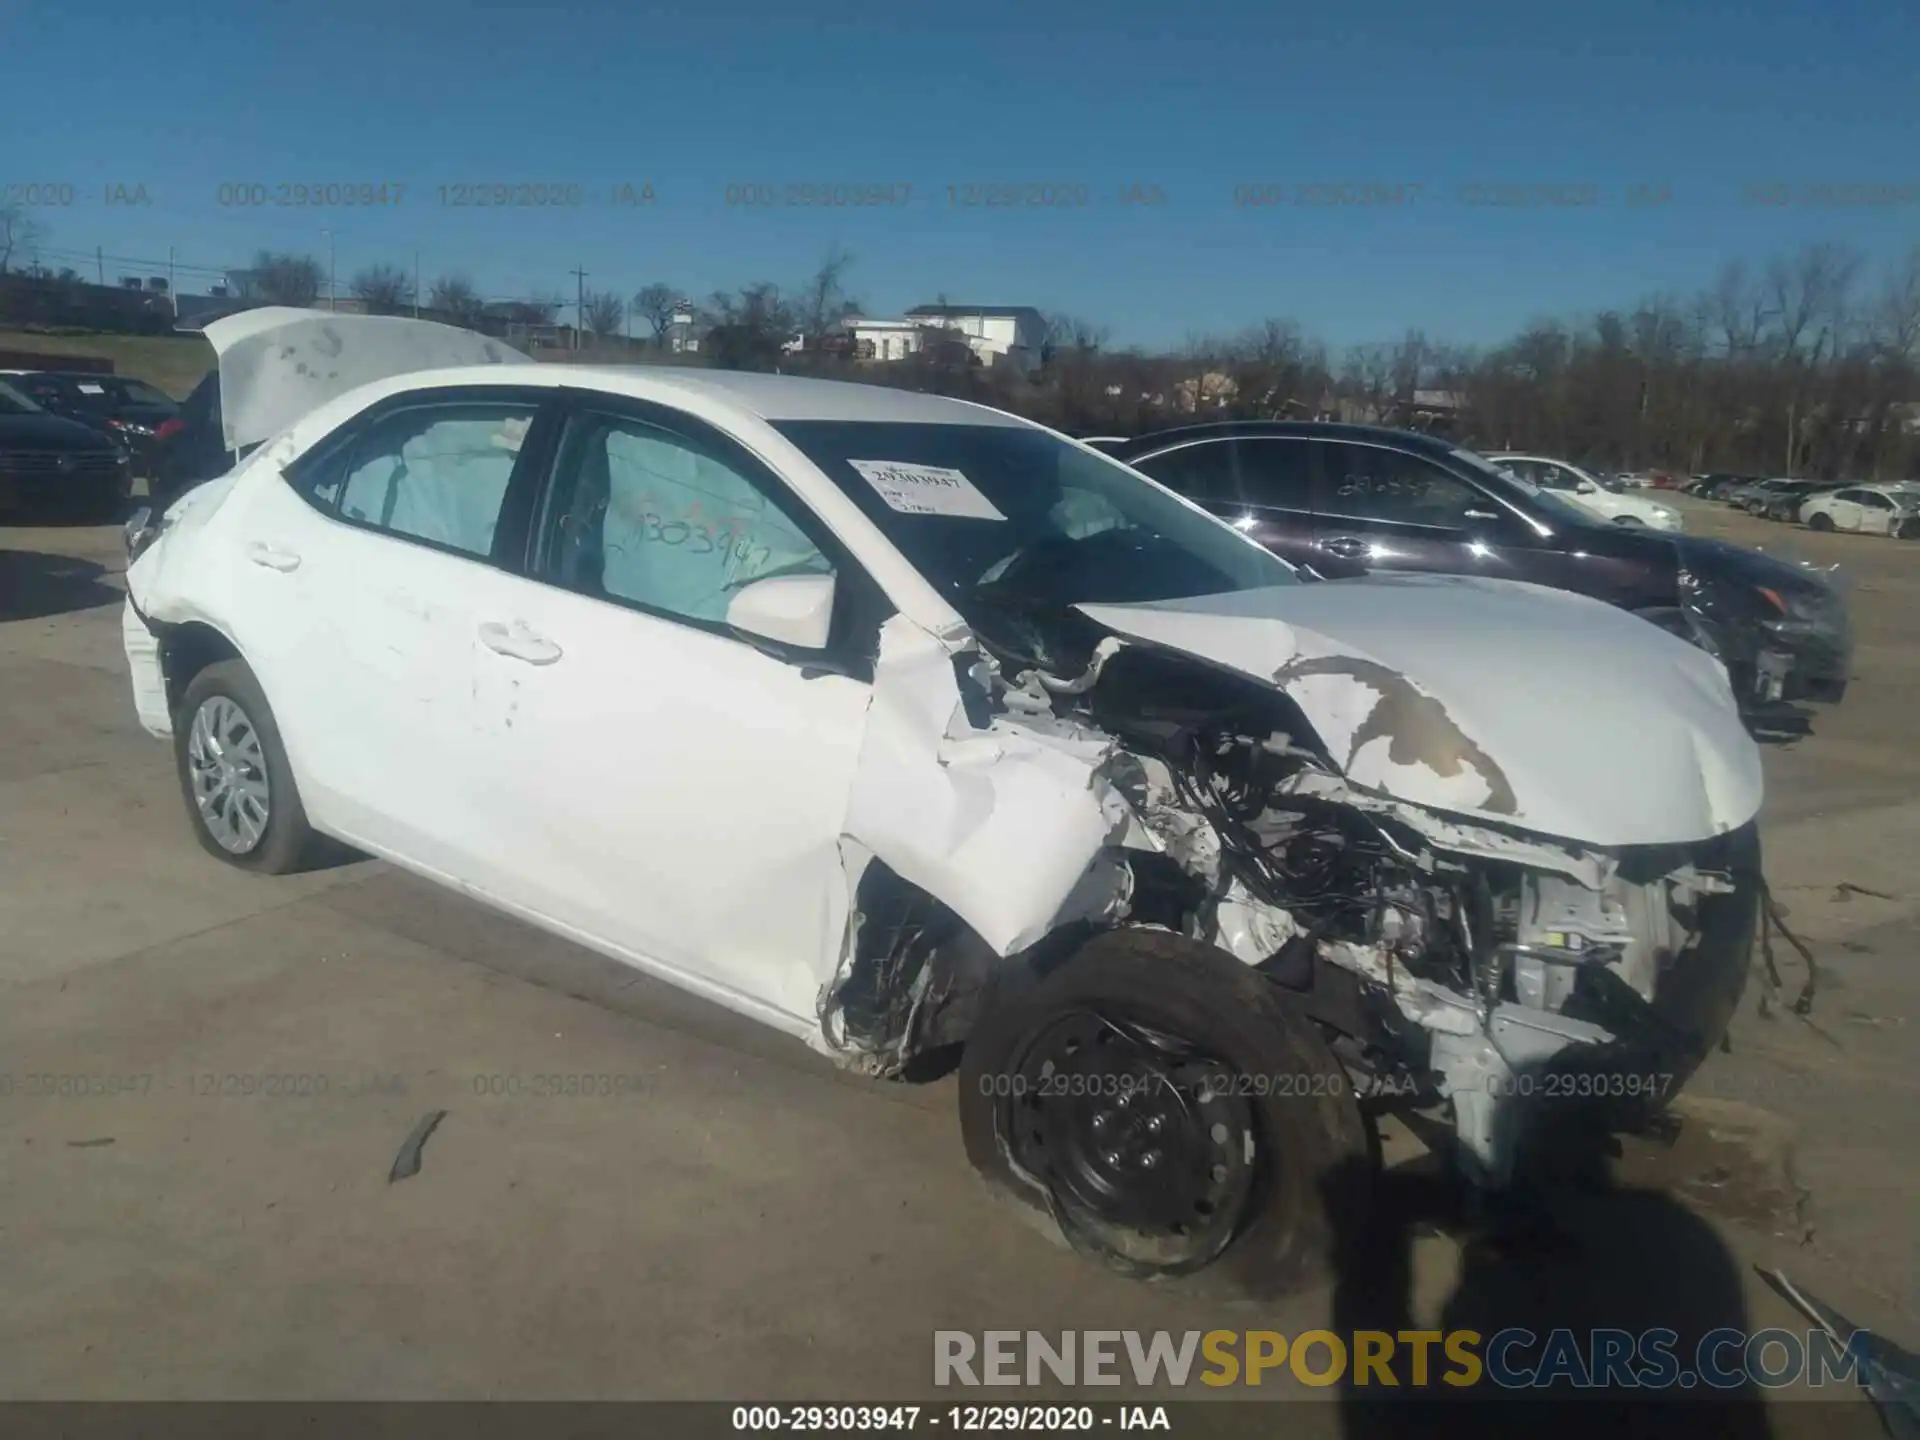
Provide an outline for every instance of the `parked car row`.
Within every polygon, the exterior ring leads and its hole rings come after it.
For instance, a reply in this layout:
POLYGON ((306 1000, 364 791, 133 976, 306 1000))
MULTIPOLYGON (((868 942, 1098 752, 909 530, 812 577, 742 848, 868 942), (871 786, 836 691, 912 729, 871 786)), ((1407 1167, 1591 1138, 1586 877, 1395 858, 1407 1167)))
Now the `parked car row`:
POLYGON ((710 370, 535 365, 487 337, 422 322, 267 308, 206 327, 220 360, 221 444, 251 452, 225 474, 130 522, 123 636, 139 723, 170 742, 187 816, 209 855, 255 873, 297 869, 317 835, 367 851, 771 1026, 869 1074, 896 1078, 959 1046, 962 1140, 979 1173, 1101 1263, 1142 1279, 1213 1268, 1256 1295, 1319 1279, 1373 1176, 1365 1093, 1451 1117, 1458 1160, 1478 1183, 1504 1185, 1530 1126, 1632 1120, 1674 1092, 1722 1037, 1745 984, 1763 889, 1757 823, 1763 771, 1733 688, 1845 685, 1846 613, 1816 577, 1735 547, 1614 523, 1461 447, 1407 432, 1332 425, 1207 425, 1091 446, 987 407, 889 388, 710 370), (1601 1099, 1534 1106, 1535 1091, 1601 1099))
POLYGON ((1851 484, 1822 480, 1705 475, 1695 478, 1691 492, 1769 520, 1801 523, 1813 529, 1889 535, 1902 538, 1920 538, 1920 484, 1909 482, 1851 484))

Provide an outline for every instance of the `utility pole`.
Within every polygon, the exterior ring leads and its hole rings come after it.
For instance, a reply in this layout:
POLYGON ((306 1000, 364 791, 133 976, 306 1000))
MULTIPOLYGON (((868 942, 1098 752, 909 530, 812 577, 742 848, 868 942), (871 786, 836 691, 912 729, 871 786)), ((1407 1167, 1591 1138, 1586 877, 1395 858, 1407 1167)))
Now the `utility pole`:
POLYGON ((413 298, 413 313, 415 319, 419 318, 420 310, 420 253, 416 249, 415 256, 413 298))
POLYGON ((584 327, 584 280, 587 274, 582 268, 577 267, 571 273, 576 277, 577 287, 576 312, 576 321, 573 333, 573 348, 577 351, 580 347, 582 331, 584 327))
POLYGON ((97 277, 100 284, 104 286, 104 270, 103 247, 96 246, 97 277))
POLYGON ((327 240, 329 257, 328 272, 328 307, 330 311, 337 310, 335 278, 335 245, 333 232, 329 229, 321 231, 327 240))
POLYGON ((175 320, 178 321, 178 307, 177 292, 175 280, 175 249, 171 244, 169 248, 168 271, 168 296, 175 320))

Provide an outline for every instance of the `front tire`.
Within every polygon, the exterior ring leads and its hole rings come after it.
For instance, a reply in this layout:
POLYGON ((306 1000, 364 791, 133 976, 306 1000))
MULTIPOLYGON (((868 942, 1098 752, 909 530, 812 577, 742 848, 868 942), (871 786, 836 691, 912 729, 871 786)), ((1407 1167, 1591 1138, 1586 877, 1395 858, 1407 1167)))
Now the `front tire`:
POLYGON ((299 870, 314 840, 273 714, 255 677, 245 663, 236 659, 217 662, 200 671, 187 686, 173 720, 176 765, 191 824, 202 847, 219 860, 258 874, 279 875, 299 870))
POLYGON ((1641 517, 1630 515, 1621 515, 1616 517, 1614 523, 1623 526, 1644 528, 1646 523, 1641 517))
POLYGON ((961 1068, 960 1119, 969 1160, 989 1184, 1053 1221, 1074 1249, 1133 1278, 1152 1280, 1206 1274, 1230 1293, 1260 1298, 1288 1293, 1325 1280, 1363 1218, 1373 1167, 1367 1129, 1346 1073, 1312 1026, 1283 1005, 1271 981, 1221 952, 1168 932, 1140 929, 1099 934, 1032 986, 990 1007, 969 1041, 961 1068))

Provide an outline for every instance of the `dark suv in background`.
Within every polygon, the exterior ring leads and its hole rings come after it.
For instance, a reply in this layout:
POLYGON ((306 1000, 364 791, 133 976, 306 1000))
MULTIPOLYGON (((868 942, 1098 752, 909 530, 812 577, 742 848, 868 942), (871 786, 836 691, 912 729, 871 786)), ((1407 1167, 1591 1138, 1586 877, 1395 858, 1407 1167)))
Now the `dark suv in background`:
POLYGON ((1327 579, 1346 578, 1358 568, 1463 574, 1522 581, 1585 594, 1636 612, 1719 656, 1749 717, 1762 719, 1797 698, 1838 702, 1847 684, 1853 637, 1843 598, 1819 574, 1723 541, 1614 525, 1448 441, 1413 432, 1363 426, 1277 422, 1227 422, 1166 430, 1123 441, 1101 440, 1095 446, 1227 519, 1281 557, 1327 579))
POLYGON ((153 510, 159 512, 192 487, 225 474, 241 457, 225 447, 218 369, 209 371, 181 405, 177 418, 162 429, 151 493, 153 510))

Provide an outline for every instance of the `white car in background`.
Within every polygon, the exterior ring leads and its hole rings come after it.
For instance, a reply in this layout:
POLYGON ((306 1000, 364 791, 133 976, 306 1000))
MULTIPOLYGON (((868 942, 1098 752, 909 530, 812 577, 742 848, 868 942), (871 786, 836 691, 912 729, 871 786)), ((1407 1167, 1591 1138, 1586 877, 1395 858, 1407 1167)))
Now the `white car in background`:
POLYGON ((1641 495, 1604 484, 1590 473, 1565 461, 1541 456, 1503 453, 1485 456, 1489 460, 1522 479, 1555 492, 1607 520, 1626 525, 1639 525, 1662 531, 1683 531, 1685 521, 1676 509, 1641 495))
POLYGON ((1810 528, 1824 531, 1841 530, 1865 533, 1920 537, 1920 485, 1901 483, 1881 485, 1859 485, 1843 487, 1811 497, 1799 509, 1799 520, 1810 528))
POLYGON ((171 744, 188 817, 210 855, 258 874, 296 869, 316 832, 359 848, 803 1040, 845 1065, 888 1078, 961 1047, 960 1128, 973 1165, 1088 1255, 1139 1278, 1217 1267, 1235 1289, 1271 1294, 1315 1277, 1372 1175, 1363 1093, 1450 1113, 1468 1173, 1501 1184, 1528 1116, 1557 1125, 1572 1107, 1528 1103, 1536 1093, 1607 1097, 1636 1111, 1663 1102, 1722 1037, 1747 977, 1759 910, 1761 765, 1718 660, 1629 612, 1566 592, 1479 577, 1404 575, 1312 583, 1236 529, 1100 452, 1012 415, 936 395, 775 375, 528 363, 496 340, 418 321, 277 309, 212 323, 228 447, 258 446, 233 470, 130 525, 124 639, 139 722, 171 744))

